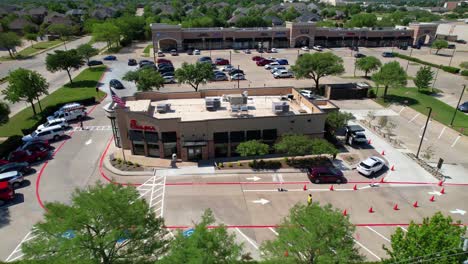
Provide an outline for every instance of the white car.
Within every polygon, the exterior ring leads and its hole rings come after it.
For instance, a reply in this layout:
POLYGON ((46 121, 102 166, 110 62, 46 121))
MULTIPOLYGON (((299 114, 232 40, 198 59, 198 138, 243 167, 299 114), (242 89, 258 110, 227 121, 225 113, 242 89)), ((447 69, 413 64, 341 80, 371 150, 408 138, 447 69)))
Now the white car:
POLYGON ((193 53, 195 55, 200 55, 201 54, 200 50, 196 49, 195 49, 193 53))
POLYGON ((245 80, 245 78, 244 74, 238 73, 234 74, 231 76, 231 81, 234 80, 245 80))
POLYGON ((317 46, 313 46, 313 49, 317 51, 323 51, 323 47, 318 45, 317 46))
POLYGON ((307 46, 303 46, 302 48, 301 46, 301 50, 305 51, 309 51, 309 48, 307 46))
POLYGON ((63 128, 65 128, 69 126, 67 122, 64 118, 57 118, 59 119, 55 119, 48 121, 45 123, 37 127, 38 130, 41 130, 48 127, 58 125, 62 127, 63 128))
POLYGON ((277 65, 279 66, 275 66, 271 68, 270 72, 273 74, 275 72, 279 70, 286 70, 286 67, 281 65, 277 65))
POLYGON ((64 130, 61 126, 57 125, 56 126, 52 126, 45 128, 41 130, 39 129, 30 134, 23 137, 22 140, 23 142, 27 142, 35 140, 41 140, 45 141, 50 140, 54 140, 56 141, 63 136, 64 136, 64 130))
POLYGON ((221 70, 221 71, 225 72, 229 72, 233 70, 234 68, 235 70, 235 67, 231 65, 226 65, 222 67, 221 70))
POLYGON ((174 76, 163 76, 164 82, 164 84, 171 84, 176 82, 174 76))
POLYGON ((277 53, 279 51, 275 48, 271 48, 271 52, 273 53, 277 53))
POLYGON ((293 77, 293 73, 287 70, 279 70, 275 72, 274 71, 273 76, 275 79, 280 78, 291 78, 293 77))
POLYGON ((358 172, 366 176, 369 176, 379 171, 384 167, 385 163, 381 158, 374 156, 372 156, 359 163, 356 168, 358 172))
POLYGON ((264 66, 265 69, 268 70, 272 69, 273 67, 281 65, 277 62, 275 61, 273 62, 272 62, 264 66))
POLYGON ((300 94, 308 98, 312 98, 313 97, 312 92, 313 91, 307 90, 302 90, 301 89, 300 94))

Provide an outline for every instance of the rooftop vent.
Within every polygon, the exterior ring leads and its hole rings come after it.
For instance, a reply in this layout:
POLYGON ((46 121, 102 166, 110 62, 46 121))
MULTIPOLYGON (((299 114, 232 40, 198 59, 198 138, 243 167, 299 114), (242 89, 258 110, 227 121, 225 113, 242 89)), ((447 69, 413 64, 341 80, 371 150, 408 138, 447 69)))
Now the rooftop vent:
POLYGON ((162 103, 157 105, 157 112, 160 113, 165 113, 170 111, 170 108, 171 104, 166 103, 162 103))
POLYGON ((206 109, 210 111, 214 111, 220 108, 221 106, 221 99, 216 97, 207 97, 209 98, 205 98, 205 103, 206 109))
POLYGON ((289 106, 288 102, 283 101, 281 102, 273 102, 272 105, 272 109, 273 113, 278 114, 286 113, 290 111, 289 110, 290 106, 289 106))
POLYGON ((242 105, 247 104, 247 96, 245 96, 242 94, 232 94, 234 95, 229 95, 229 101, 231 105, 242 105))

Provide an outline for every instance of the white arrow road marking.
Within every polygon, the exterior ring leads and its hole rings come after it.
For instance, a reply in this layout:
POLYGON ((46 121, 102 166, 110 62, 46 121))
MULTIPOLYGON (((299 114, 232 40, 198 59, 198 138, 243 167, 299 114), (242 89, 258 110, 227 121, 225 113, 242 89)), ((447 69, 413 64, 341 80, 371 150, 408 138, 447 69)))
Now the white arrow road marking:
POLYGON ((253 177, 246 178, 247 180, 251 180, 255 182, 261 179, 260 177, 255 176, 253 177))
POLYGON ((92 143, 92 139, 90 139, 84 143, 86 144, 84 145, 88 145, 92 143))
POLYGON ((428 194, 432 195, 436 195, 440 196, 443 195, 439 192, 435 191, 431 192, 428 192, 428 194))
POLYGON ((261 198, 263 199, 251 201, 254 203, 258 203, 264 205, 270 202, 271 201, 261 198))
POLYGON ((466 213, 466 211, 459 209, 454 210, 450 211, 450 213, 455 214, 465 215, 466 213))

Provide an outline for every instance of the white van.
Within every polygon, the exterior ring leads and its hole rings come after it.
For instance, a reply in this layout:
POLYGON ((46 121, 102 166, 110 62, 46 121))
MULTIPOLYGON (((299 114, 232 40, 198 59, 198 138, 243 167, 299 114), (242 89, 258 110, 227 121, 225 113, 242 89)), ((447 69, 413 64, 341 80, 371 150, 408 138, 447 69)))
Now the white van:
POLYGON ((35 140, 57 140, 64 136, 65 133, 63 128, 59 125, 54 125, 56 126, 51 126, 43 129, 39 129, 30 134, 23 137, 22 140, 25 142, 27 142, 35 140))
POLYGON ((75 108, 71 110, 60 110, 55 112, 53 116, 51 116, 47 117, 47 120, 50 121, 61 118, 65 119, 67 121, 73 120, 85 117, 87 115, 84 109, 84 107, 78 107, 80 108, 75 108))
POLYGON ((41 130, 48 127, 53 126, 59 125, 60 126, 63 128, 65 128, 69 126, 67 122, 64 118, 57 118, 59 119, 55 119, 48 121, 45 123, 37 127, 38 130, 41 130))
POLYGON ((69 110, 77 108, 83 108, 84 106, 78 103, 74 102, 73 103, 69 103, 62 106, 58 111, 62 111, 69 110))

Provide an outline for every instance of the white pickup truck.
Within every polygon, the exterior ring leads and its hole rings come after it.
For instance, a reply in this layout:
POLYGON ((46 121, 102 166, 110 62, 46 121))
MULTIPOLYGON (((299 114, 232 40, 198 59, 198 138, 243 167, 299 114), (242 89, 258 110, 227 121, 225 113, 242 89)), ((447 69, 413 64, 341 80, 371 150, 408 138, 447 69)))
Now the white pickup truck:
POLYGON ((51 121, 55 119, 62 118, 68 121, 77 119, 84 118, 87 114, 84 107, 82 106, 78 106, 74 108, 63 109, 55 112, 54 115, 47 117, 47 121, 51 121))

